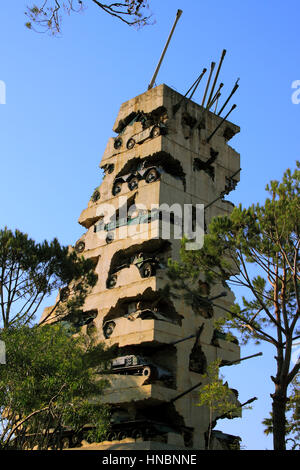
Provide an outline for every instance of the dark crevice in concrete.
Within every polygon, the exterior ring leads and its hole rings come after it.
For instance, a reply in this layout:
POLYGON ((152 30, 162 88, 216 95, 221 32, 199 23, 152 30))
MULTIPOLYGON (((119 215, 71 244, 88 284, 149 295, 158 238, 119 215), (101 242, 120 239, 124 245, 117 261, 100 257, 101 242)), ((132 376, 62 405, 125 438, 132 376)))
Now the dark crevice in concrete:
POLYGON ((149 113, 145 113, 144 111, 140 111, 132 112, 127 116, 119 121, 118 126, 113 130, 118 134, 123 133, 127 126, 131 124, 131 125, 135 122, 141 122, 144 130, 145 129, 164 120, 168 118, 167 114, 167 110, 164 106, 160 106, 149 113))
MULTIPOLYGON (((170 321, 181 326, 183 316, 177 313, 173 303, 170 299, 166 289, 162 290, 154 291, 150 288, 147 288, 143 293, 133 297, 126 297, 118 300, 115 306, 112 307, 103 319, 103 325, 108 321, 124 317, 131 318, 131 322, 135 317, 135 311, 139 311, 148 310, 153 311, 154 315, 158 313, 165 318, 165 321, 170 321)), ((158 315, 156 319, 160 319, 158 315)), ((143 318, 142 314, 141 318, 143 318)))
MULTIPOLYGON (((159 264, 160 258, 164 257, 165 258, 170 249, 171 245, 170 241, 159 239, 152 239, 144 242, 140 244, 136 244, 131 246, 126 249, 120 250, 115 253, 112 258, 109 271, 109 276, 119 271, 124 268, 128 267, 132 264, 136 264, 139 269, 146 263, 150 263, 152 259, 154 264, 159 264)), ((147 275, 142 277, 148 277, 147 275)))
POLYGON ((123 177, 130 174, 135 174, 139 170, 157 166, 162 168, 165 172, 169 173, 173 177, 181 179, 185 190, 186 188, 186 176, 181 164, 178 160, 172 157, 168 152, 161 151, 148 156, 144 158, 136 157, 128 161, 125 165, 117 175, 115 181, 118 178, 123 177))
POLYGON ((196 171, 203 171, 207 174, 208 174, 210 178, 214 181, 215 173, 215 169, 213 165, 212 165, 215 161, 216 160, 219 153, 220 152, 214 151, 211 147, 210 152, 210 158, 206 161, 200 160, 202 159, 195 157, 193 163, 193 170, 196 171))

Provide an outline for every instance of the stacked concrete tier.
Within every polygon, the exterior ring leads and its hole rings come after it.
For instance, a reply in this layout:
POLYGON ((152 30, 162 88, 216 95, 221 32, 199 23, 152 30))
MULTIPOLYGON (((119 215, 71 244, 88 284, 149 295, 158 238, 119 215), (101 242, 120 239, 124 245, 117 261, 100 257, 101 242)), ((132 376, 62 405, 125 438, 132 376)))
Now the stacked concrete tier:
MULTIPOLYGON (((110 378, 111 386, 103 400, 113 405, 115 422, 110 442, 99 444, 97 448, 128 448, 205 449, 205 433, 209 424, 209 410, 197 405, 199 398, 199 389, 195 389, 173 402, 174 398, 199 383, 207 365, 216 359, 231 361, 239 358, 240 351, 237 343, 228 340, 215 330, 214 320, 224 316, 224 310, 208 304, 201 308, 189 305, 180 291, 176 299, 168 294, 166 268, 168 257, 179 261, 180 237, 173 236, 182 223, 173 216, 169 240, 162 238, 162 221, 157 217, 154 221, 149 214, 154 204, 164 213, 167 207, 202 204, 207 205, 214 201, 205 212, 206 227, 213 216, 230 214, 234 205, 218 196, 230 193, 239 180, 240 155, 227 143, 240 129, 226 120, 207 144, 207 139, 223 119, 193 102, 182 99, 181 95, 164 84, 122 104, 114 128, 117 136, 109 140, 100 165, 105 174, 102 184, 94 193, 87 207, 80 215, 79 222, 87 230, 74 247, 85 256, 95 259, 98 282, 86 299, 84 310, 92 313, 83 329, 88 335, 92 330, 100 342, 119 345, 119 356, 114 362, 110 378), (177 341, 196 334, 201 326, 201 335, 181 342, 177 341)), ((207 286, 200 274, 199 282, 204 296, 216 296, 225 289, 221 286, 207 286)), ((217 304, 228 309, 234 300, 233 294, 228 290, 227 296, 218 299, 217 304)), ((215 433, 214 448, 223 447, 227 436, 215 433)), ((233 404, 237 398, 233 392, 233 404)))

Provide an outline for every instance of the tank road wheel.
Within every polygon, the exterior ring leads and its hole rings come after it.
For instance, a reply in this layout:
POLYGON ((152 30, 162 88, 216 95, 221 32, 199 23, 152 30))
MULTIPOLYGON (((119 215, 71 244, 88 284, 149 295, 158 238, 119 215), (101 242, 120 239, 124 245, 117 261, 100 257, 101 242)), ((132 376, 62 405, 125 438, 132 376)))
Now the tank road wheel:
POLYGON ((143 437, 143 434, 141 429, 137 428, 133 429, 132 433, 132 437, 135 439, 137 439, 143 437))
POLYGON ((75 251, 78 253, 82 253, 84 251, 85 247, 85 243, 82 241, 80 241, 76 243, 75 247, 75 251))
POLYGON ((152 264, 150 263, 145 263, 140 269, 140 273, 142 278, 147 278, 153 276, 155 274, 155 270, 152 264))
POLYGON ((129 149, 129 150, 133 148, 135 145, 135 140, 132 138, 131 137, 128 141, 126 147, 127 145, 127 149, 129 149))
POLYGON ((115 183, 113 186, 112 190, 112 194, 115 196, 121 192, 122 187, 122 183, 118 182, 119 183, 115 183))
POLYGON ((65 437, 61 439, 60 442, 60 446, 62 449, 66 449, 70 447, 70 442, 68 437, 65 437))
POLYGON ((94 437, 88 434, 86 439, 89 444, 90 442, 90 444, 94 442, 94 437))
POLYGON ((126 439, 127 435, 126 431, 121 431, 117 433, 117 440, 120 441, 124 439, 126 439))
POLYGON ((116 165, 112 164, 109 164, 107 168, 107 171, 110 175, 114 170, 114 166, 116 165))
POLYGON ((142 371, 142 375, 145 377, 150 378, 153 374, 153 372, 150 366, 145 366, 142 371))
POLYGON ((157 137, 161 135, 161 130, 159 126, 154 126, 151 132, 151 137, 153 138, 157 137))
POLYGON ((155 367, 149 366, 145 366, 142 371, 142 375, 145 377, 149 378, 149 379, 153 380, 157 379, 157 371, 155 367))
POLYGON ((132 177, 128 183, 128 187, 130 191, 131 189, 131 191, 137 188, 138 186, 138 179, 137 177, 133 177, 133 179, 132 177))
POLYGON ((104 326, 103 331, 105 338, 109 338, 112 334, 116 325, 115 322, 111 321, 104 326))
POLYGON ((114 141, 114 147, 115 149, 119 149, 122 145, 122 139, 120 138, 116 138, 114 141))
POLYGON ((112 242, 113 242, 114 238, 114 234, 110 232, 109 232, 106 237, 106 243, 108 244, 112 242))
POLYGON ((115 286, 117 282, 117 275, 112 275, 108 277, 107 282, 107 288, 110 288, 108 289, 115 287, 115 286))
POLYGON ((147 174, 145 179, 147 183, 151 183, 155 181, 159 178, 159 174, 157 170, 153 168, 154 169, 149 170, 149 172, 147 174))
POLYGON ((107 435, 107 440, 110 441, 116 440, 116 436, 117 437, 115 432, 111 431, 113 432, 109 432, 107 435))

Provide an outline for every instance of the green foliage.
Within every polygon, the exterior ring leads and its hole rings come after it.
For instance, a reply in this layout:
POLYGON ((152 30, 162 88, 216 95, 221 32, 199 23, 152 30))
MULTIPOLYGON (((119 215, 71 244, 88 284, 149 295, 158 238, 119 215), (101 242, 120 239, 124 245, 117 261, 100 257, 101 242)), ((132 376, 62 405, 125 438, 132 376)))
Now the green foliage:
POLYGON ((223 378, 219 373, 220 360, 216 360, 208 365, 207 373, 202 376, 207 383, 201 387, 199 397, 199 402, 196 406, 203 406, 208 407, 210 416, 208 433, 207 434, 207 446, 210 450, 212 430, 216 423, 218 418, 224 417, 231 418, 235 417, 240 412, 241 408, 233 398, 233 391, 223 382, 223 378))
POLYGON ((25 23, 27 28, 32 29, 38 32, 48 32, 53 35, 61 34, 62 13, 68 14, 81 12, 89 5, 94 4, 106 13, 121 20, 123 22, 130 26, 140 27, 149 24, 150 16, 146 16, 146 9, 149 7, 148 0, 123 0, 123 2, 113 2, 103 3, 98 0, 44 0, 39 2, 39 5, 34 5, 27 7, 25 14, 29 20, 25 23))
POLYGON ((24 326, 15 328, 9 328, 1 331, 1 340, 5 341, 7 356, 6 365, 0 365, 0 447, 7 448, 13 445, 21 449, 27 436, 31 435, 31 447, 37 446, 42 449, 53 448, 60 448, 60 440, 55 438, 63 435, 63 430, 72 429, 75 435, 79 436, 85 425, 89 424, 89 438, 98 440, 102 440, 109 425, 109 409, 105 406, 100 404, 99 400, 107 383, 99 374, 95 374, 95 367, 102 367, 110 357, 110 351, 104 349, 102 344, 94 345, 82 336, 74 335, 59 323, 54 325, 46 325, 41 328, 24 326), (18 423, 23 422, 22 426, 18 427, 18 423))
POLYGON ((233 394, 231 390, 223 382, 223 377, 219 375, 219 370, 220 362, 221 361, 217 360, 209 364, 207 371, 207 373, 202 377, 208 381, 208 383, 202 386, 200 392, 200 397, 199 401, 198 406, 208 406, 212 413, 218 415, 228 414, 231 418, 239 408, 238 406, 234 405, 233 400, 233 394))
MULTIPOLYGON (((78 257, 75 251, 70 253, 68 247, 61 246, 56 238, 51 242, 45 241, 41 243, 37 243, 25 234, 17 230, 13 232, 5 227, 0 233, 0 327, 6 328, 19 324, 29 323, 34 320, 37 311, 45 297, 72 282, 77 288, 73 290, 68 309, 78 309, 82 306, 88 290, 95 285, 97 278, 94 272, 94 266, 93 261, 78 257)), ((59 299, 57 306, 61 303, 59 299)))
POLYGON ((288 441, 291 441, 292 448, 296 449, 300 449, 300 374, 298 374, 293 381, 291 385, 291 392, 289 396, 289 399, 287 407, 288 412, 287 429, 288 441))

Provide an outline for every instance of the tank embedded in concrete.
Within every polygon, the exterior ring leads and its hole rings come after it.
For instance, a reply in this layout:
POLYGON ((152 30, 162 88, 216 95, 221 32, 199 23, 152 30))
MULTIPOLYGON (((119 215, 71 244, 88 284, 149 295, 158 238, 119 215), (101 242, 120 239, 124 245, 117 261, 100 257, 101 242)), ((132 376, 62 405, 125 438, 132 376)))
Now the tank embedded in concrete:
MULTIPOLYGON (((223 198, 235 188, 239 180, 240 159, 238 153, 227 142, 239 132, 239 127, 227 121, 218 128, 223 118, 187 99, 174 115, 173 109, 183 96, 165 85, 160 85, 122 104, 113 128, 117 135, 109 139, 100 166, 105 174, 101 186, 95 191, 86 208, 80 215, 79 223, 87 229, 74 248, 85 256, 98 260, 95 270, 98 276, 98 282, 86 298, 83 319, 77 319, 85 332, 92 327, 94 336, 108 345, 117 344, 120 350, 109 373, 110 386, 103 400, 124 413, 115 423, 111 440, 97 448, 127 448, 204 449, 209 420, 209 410, 197 406, 198 390, 194 390, 172 403, 172 399, 197 384, 210 363, 218 358, 224 361, 233 361, 239 358, 239 346, 215 331, 214 320, 223 316, 222 306, 228 309, 234 300, 232 293, 218 299, 219 308, 205 302, 206 296, 218 296, 224 286, 205 286, 200 278, 199 288, 205 301, 201 304, 189 305, 180 293, 175 298, 168 294, 166 269, 168 257, 179 261, 180 240, 174 236, 181 223, 176 216, 170 218, 170 235, 167 240, 161 239, 160 225, 165 207, 204 204, 206 225, 216 215, 230 215, 233 206, 223 198), (156 220, 149 215, 154 206, 159 207, 156 220), (110 214, 106 214, 107 204, 112 209, 110 214), (217 129, 208 144, 207 138, 217 129), (201 334, 197 336, 200 326, 201 334)), ((236 441, 236 437, 214 432, 214 443, 219 448, 236 441)))

